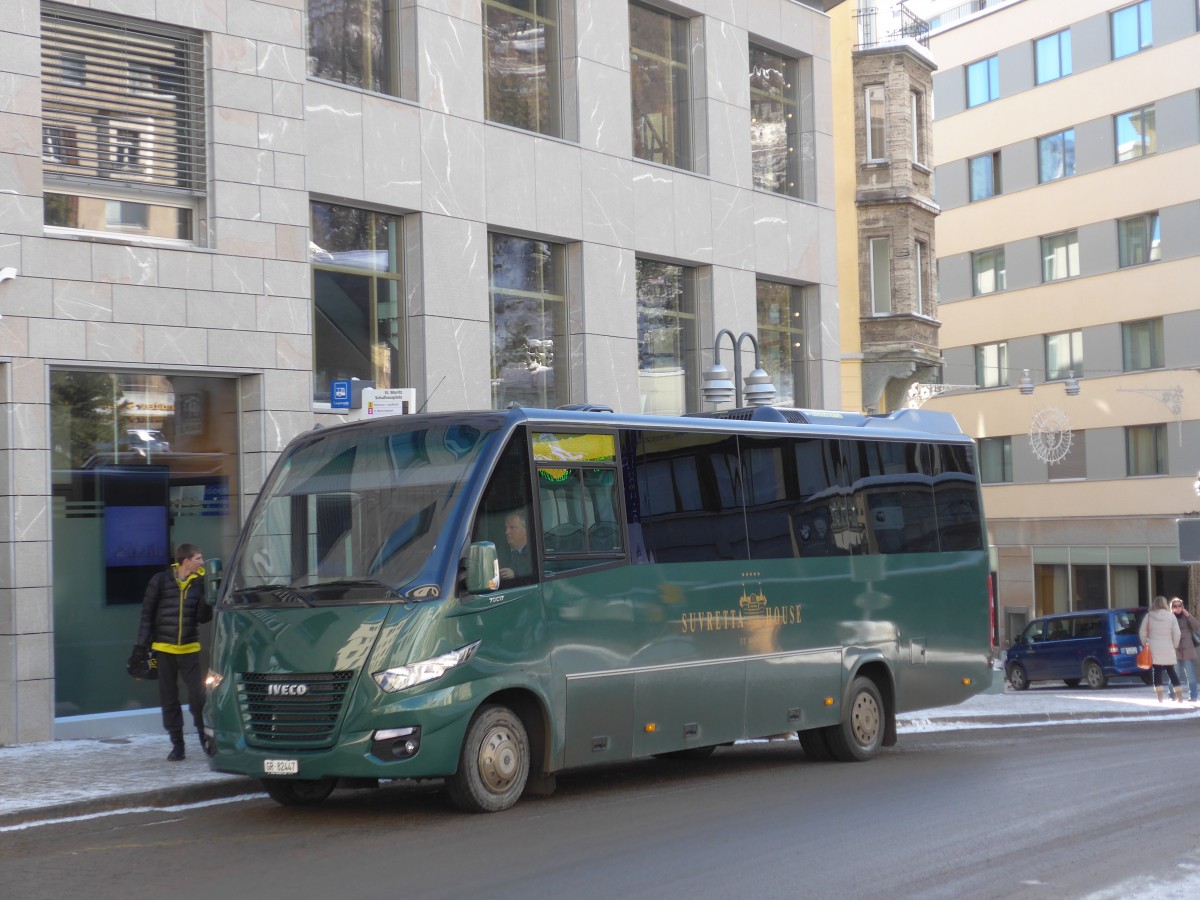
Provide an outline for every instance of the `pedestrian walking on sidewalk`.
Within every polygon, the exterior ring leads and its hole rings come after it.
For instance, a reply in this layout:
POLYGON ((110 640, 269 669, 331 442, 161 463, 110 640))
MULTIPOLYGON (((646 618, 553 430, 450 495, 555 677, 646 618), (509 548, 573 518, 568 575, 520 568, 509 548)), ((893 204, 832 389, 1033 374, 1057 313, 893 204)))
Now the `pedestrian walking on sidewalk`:
POLYGON ((1159 702, 1163 701, 1163 675, 1168 676, 1171 684, 1170 698, 1183 703, 1183 696, 1175 666, 1176 662, 1176 648, 1180 640, 1180 627, 1165 597, 1160 595, 1154 598, 1150 612, 1145 616, 1139 628, 1139 634, 1142 644, 1150 646, 1152 655, 1153 686, 1159 702))
POLYGON ((1176 669, 1180 680, 1187 682, 1189 689, 1189 700, 1194 703, 1198 700, 1197 669, 1197 650, 1193 637, 1193 633, 1200 635, 1200 620, 1188 613, 1182 599, 1177 596, 1171 600, 1171 610, 1175 617, 1180 630, 1180 636, 1176 649, 1177 658, 1176 669))
POLYGON ((199 625, 212 620, 212 610, 205 601, 203 558, 201 550, 194 545, 185 543, 176 548, 174 564, 168 569, 155 574, 148 583, 142 605, 141 616, 134 654, 144 654, 148 648, 155 651, 158 662, 158 683, 163 725, 171 738, 172 748, 167 759, 173 761, 184 760, 183 719, 179 690, 179 680, 184 684, 191 716, 199 734, 202 749, 207 749, 202 720, 205 696, 200 658, 199 625))

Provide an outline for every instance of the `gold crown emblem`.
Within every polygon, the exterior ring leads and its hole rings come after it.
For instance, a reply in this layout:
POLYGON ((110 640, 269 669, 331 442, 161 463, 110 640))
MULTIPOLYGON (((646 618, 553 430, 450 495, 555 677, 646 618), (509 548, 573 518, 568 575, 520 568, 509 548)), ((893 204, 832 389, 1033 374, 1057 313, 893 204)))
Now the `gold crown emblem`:
POLYGON ((739 605, 746 615, 753 616, 760 616, 764 614, 767 604, 767 598, 760 588, 757 594, 749 593, 744 589, 739 601, 739 605))

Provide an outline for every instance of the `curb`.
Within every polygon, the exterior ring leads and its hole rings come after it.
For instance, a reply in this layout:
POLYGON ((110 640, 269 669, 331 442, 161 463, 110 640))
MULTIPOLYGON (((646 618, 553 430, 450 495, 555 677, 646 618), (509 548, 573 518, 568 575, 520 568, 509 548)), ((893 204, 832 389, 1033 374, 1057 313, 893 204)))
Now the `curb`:
POLYGON ((932 725, 949 728, 1004 726, 1010 727, 1027 724, 1109 721, 1123 719, 1179 719, 1200 718, 1200 708, 1171 708, 1164 705, 1162 709, 1069 711, 1035 713, 980 715, 961 717, 936 717, 906 716, 897 718, 897 727, 932 725))
POLYGON ((255 779, 232 777, 227 780, 192 783, 149 790, 111 794, 46 806, 34 807, 0 815, 0 828, 62 818, 67 818, 139 807, 160 809, 185 804, 263 793, 262 784, 255 779))

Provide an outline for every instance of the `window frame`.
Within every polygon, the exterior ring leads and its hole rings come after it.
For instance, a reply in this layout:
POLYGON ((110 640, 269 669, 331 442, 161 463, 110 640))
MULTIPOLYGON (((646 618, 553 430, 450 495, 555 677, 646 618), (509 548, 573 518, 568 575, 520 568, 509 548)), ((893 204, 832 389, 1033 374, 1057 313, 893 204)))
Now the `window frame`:
POLYGON ((892 257, 890 244, 892 239, 887 234, 868 238, 868 263, 871 309, 872 316, 888 316, 894 314, 893 280, 891 271, 892 257), (881 246, 886 253, 887 263, 884 274, 877 273, 878 262, 877 257, 881 246), (880 298, 880 288, 886 286, 886 298, 880 298), (882 277, 886 277, 886 285, 879 283, 882 277))
POLYGON ((1073 74, 1071 38, 1071 30, 1069 27, 1034 40, 1035 85, 1047 84, 1073 74), (1042 49, 1051 40, 1055 41, 1054 61, 1057 73, 1043 77, 1042 68, 1042 49))
POLYGON ((995 150, 968 159, 969 194, 969 202, 977 202, 1001 195, 1002 191, 1001 170, 1001 151, 995 150), (977 192, 977 185, 983 187, 985 192, 977 192), (986 163, 986 171, 982 171, 981 163, 986 163))
POLYGON ((1045 380, 1049 382, 1062 381, 1072 377, 1078 378, 1084 376, 1084 353, 1081 328, 1046 334, 1044 339, 1045 380), (1058 353, 1066 352, 1066 365, 1059 365, 1052 369, 1051 360, 1052 345, 1058 349, 1058 353), (1065 338, 1065 347, 1059 345, 1058 341, 1065 338))
MULTIPOLYGON (((345 323, 344 315, 325 316, 320 307, 324 294, 321 285, 322 279, 365 279, 369 310, 366 316, 367 340, 361 356, 369 370, 359 368, 359 375, 344 370, 336 377, 330 374, 329 382, 350 377, 373 381, 377 389, 396 388, 408 383, 406 338, 408 323, 404 307, 405 275, 403 268, 404 219, 398 214, 314 199, 310 201, 310 265, 312 293, 313 402, 322 405, 329 402, 328 387, 318 391, 318 373, 326 357, 319 346, 322 316, 345 323), (363 217, 361 233, 368 236, 368 246, 343 250, 326 250, 317 243, 322 230, 317 227, 318 216, 332 224, 336 217, 363 217), (391 343, 381 339, 380 324, 388 310, 385 304, 394 303, 396 307, 386 319, 392 325, 391 343), (380 252, 387 254, 385 267, 378 266, 380 252), (385 232, 387 247, 381 246, 379 239, 385 232), (318 251, 325 253, 329 259, 319 258, 318 251)), ((340 324, 337 329, 340 342, 354 347, 349 331, 340 324)), ((342 284, 330 285, 341 290, 342 284)))
POLYGON ((1076 175, 1075 129, 1072 127, 1037 138, 1038 171, 1039 185, 1071 177, 1076 175), (1057 160, 1061 174, 1047 174, 1047 148, 1057 152, 1057 160))
POLYGON ((653 394, 643 392, 640 373, 662 371, 658 366, 643 366, 643 350, 648 361, 662 356, 650 346, 655 337, 652 333, 653 319, 659 319, 659 327, 675 328, 676 337, 675 366, 667 366, 667 370, 678 368, 682 370, 682 409, 673 413, 668 410, 652 410, 657 414, 681 414, 700 411, 699 375, 700 369, 698 338, 699 325, 696 268, 688 266, 640 257, 635 260, 635 308, 637 317, 639 397, 639 406, 646 413, 646 402, 653 394), (657 308, 645 302, 650 293, 643 288, 654 275, 650 270, 658 267, 658 276, 677 281, 676 298, 657 308))
POLYGON ((871 84, 864 87, 865 118, 866 126, 865 134, 866 138, 865 157, 867 163, 880 163, 888 161, 887 150, 887 109, 886 86, 882 84, 871 84), (879 111, 877 117, 872 111, 877 104, 879 111), (877 95, 878 102, 872 100, 873 93, 877 95))
POLYGON ((1161 261, 1161 218, 1158 210, 1117 220, 1118 242, 1118 268, 1129 268, 1161 261), (1141 226, 1143 242, 1141 245, 1144 258, 1134 258, 1138 247, 1131 232, 1133 225, 1141 226))
MULTIPOLYGON (((484 120, 535 134, 558 138, 564 137, 564 106, 562 68, 562 4, 557 0, 540 0, 524 9, 498 0, 481 0, 483 71, 484 120), (545 102, 537 104, 532 125, 510 120, 499 114, 493 116, 493 102, 514 96, 517 92, 508 90, 500 82, 493 98, 493 70, 500 67, 492 51, 498 48, 491 38, 501 31, 489 24, 489 11, 528 21, 531 25, 520 33, 527 34, 540 28, 544 43, 549 45, 543 50, 540 63, 542 78, 525 79, 532 85, 531 95, 541 97, 541 81, 545 81, 545 102), (552 10, 552 16, 541 12, 545 8, 552 10)), ((533 63, 521 66, 525 71, 536 70, 539 64, 536 57, 533 63)), ((515 45, 520 42, 514 40, 508 43, 515 45)))
POLYGON ((636 0, 629 0, 627 11, 629 17, 630 99, 633 158, 686 171, 694 171, 697 136, 693 133, 696 123, 692 92, 696 74, 692 70, 690 46, 691 18, 636 0), (640 110, 638 102, 639 76, 645 71, 652 71, 653 66, 639 68, 639 61, 644 59, 666 66, 670 76, 668 112, 640 110), (636 30, 633 19, 635 10, 663 18, 669 25, 669 57, 636 47, 634 41, 636 30), (653 136, 657 135, 653 123, 648 120, 649 115, 669 115, 671 139, 668 144, 661 135, 657 137, 662 146, 660 152, 654 149, 655 141, 645 138, 646 129, 653 136))
POLYGON ((922 166, 926 166, 925 153, 926 138, 924 133, 925 123, 924 109, 925 105, 924 92, 915 89, 910 91, 910 97, 912 124, 912 135, 913 141, 912 145, 913 163, 922 166))
POLYGON ((978 439, 979 477, 981 485, 1004 484, 1013 484, 1012 453, 1012 436, 1002 436, 978 439))
POLYGON ((208 174, 207 67, 204 35, 196 30, 92 9, 43 4, 41 8, 42 199, 44 228, 48 234, 67 234, 173 246, 197 246, 207 231, 208 174), (157 71, 166 90, 147 91, 139 73, 157 71), (132 215, 111 216, 112 202, 132 215))
POLYGON ((966 108, 971 109, 999 99, 998 54, 993 54, 965 66, 966 92, 966 108), (982 86, 985 90, 986 96, 982 99, 972 100, 973 82, 978 86, 982 86), (981 65, 983 68, 983 81, 981 85, 975 75, 981 65))
POLYGON ((1042 236, 1040 242, 1042 261, 1042 283, 1047 284, 1080 276, 1078 232, 1076 228, 1056 233, 1042 236), (1059 275, 1057 263, 1060 258, 1065 262, 1065 272, 1059 275))
POLYGON ((394 97, 403 97, 403 66, 401 60, 401 0, 326 0, 326 7, 322 8, 312 0, 306 0, 304 11, 306 45, 306 72, 308 78, 325 81, 353 89, 394 97), (330 36, 335 39, 337 24, 343 24, 342 34, 353 34, 356 26, 359 43, 355 46, 348 40, 342 44, 340 54, 335 40, 322 39, 322 13, 327 13, 334 21, 330 36), (383 22, 380 30, 381 44, 377 49, 374 45, 371 27, 363 27, 377 12, 383 22), (356 63, 359 68, 351 73, 351 62, 356 63))
POLYGON ((751 170, 752 182, 755 189, 795 198, 802 197, 803 177, 800 169, 801 155, 799 148, 803 116, 801 106, 801 81, 803 77, 800 58, 777 51, 751 40, 748 47, 750 60, 751 152, 751 170), (779 72, 781 88, 773 89, 768 72, 779 72), (779 67, 768 69, 755 65, 756 59, 763 62, 768 59, 779 67), (782 168, 777 164, 781 149, 783 160, 782 168), (776 159, 776 166, 771 166, 771 159, 776 159))
POLYGON ((1167 425, 1162 423, 1125 426, 1126 468, 1126 477, 1155 477, 1169 474, 1167 425), (1139 447, 1144 442, 1149 443, 1149 447, 1139 447))
POLYGON ((975 345, 975 352, 976 383, 980 389, 1009 387, 1010 383, 1007 350, 1007 340, 987 344, 975 345), (987 373, 994 370, 996 375, 991 376, 987 373), (989 358, 994 357, 994 364, 989 358))
POLYGON ((1113 115, 1114 153, 1117 165, 1156 154, 1157 150, 1156 104, 1151 103, 1113 115), (1121 142, 1122 121, 1127 119, 1129 123, 1127 127, 1135 133, 1141 140, 1129 143, 1129 149, 1122 153, 1121 142), (1133 122, 1140 116, 1142 128, 1138 128, 1133 122))
POLYGON ((1121 323, 1122 347, 1122 363, 1124 372, 1148 371, 1165 368, 1164 336, 1163 331, 1164 319, 1160 316, 1121 323))
POLYGON ((810 403, 807 372, 808 311, 807 294, 815 287, 789 284, 758 278, 756 282, 756 326, 762 366, 772 377, 777 389, 777 402, 795 407, 808 407, 810 403), (768 294, 773 291, 787 291, 787 321, 770 322, 772 312, 782 318, 783 303, 772 303, 776 299, 768 294), (789 350, 790 362, 785 380, 784 349, 789 350))
POLYGON ((1006 269, 1005 250, 1004 245, 972 252, 972 296, 984 296, 1006 290, 1006 269), (986 272, 990 272, 994 286, 992 290, 986 291, 980 289, 980 276, 986 272), (982 269, 978 263, 988 254, 991 258, 991 265, 986 269, 982 269))
POLYGON ((1110 12, 1109 17, 1112 60, 1116 60, 1137 54, 1153 46, 1152 7, 1150 0, 1138 0, 1140 1, 1110 12), (1118 17, 1122 19, 1120 28, 1127 28, 1131 23, 1134 27, 1134 48, 1118 52, 1118 17))

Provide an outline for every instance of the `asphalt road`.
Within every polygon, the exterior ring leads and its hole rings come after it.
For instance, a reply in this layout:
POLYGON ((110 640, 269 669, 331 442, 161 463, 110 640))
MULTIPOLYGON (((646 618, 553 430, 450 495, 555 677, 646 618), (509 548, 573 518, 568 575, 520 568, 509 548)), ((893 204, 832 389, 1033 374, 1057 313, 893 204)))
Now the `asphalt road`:
POLYGON ((1200 749, 1200 725, 1189 721, 983 730, 903 736, 901 744, 866 764, 808 763, 795 742, 725 748, 704 762, 651 761, 566 774, 552 797, 527 799, 501 815, 460 814, 434 786, 395 786, 373 791, 340 791, 320 807, 295 811, 261 798, 171 812, 110 815, 0 835, 0 895, 17 898, 256 898, 504 898, 947 897, 1081 897, 1143 875, 1162 879, 1200 862, 1200 831, 1190 783, 1200 749))

